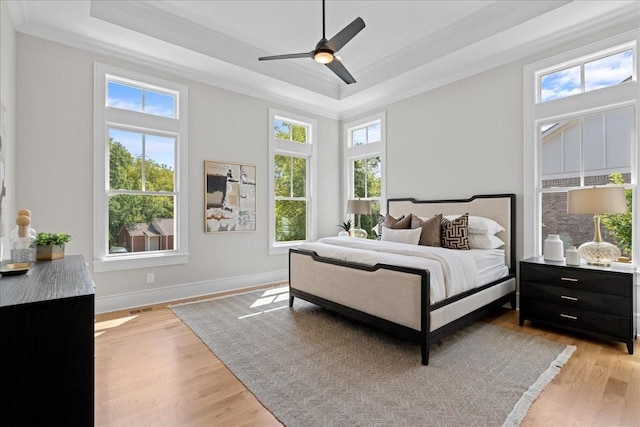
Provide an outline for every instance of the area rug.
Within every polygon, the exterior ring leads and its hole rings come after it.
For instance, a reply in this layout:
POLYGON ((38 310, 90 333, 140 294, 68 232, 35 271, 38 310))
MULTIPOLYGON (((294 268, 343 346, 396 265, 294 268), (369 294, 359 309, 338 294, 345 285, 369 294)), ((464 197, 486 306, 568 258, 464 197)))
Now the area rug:
POLYGON ((421 365, 419 345, 401 340, 296 298, 293 309, 288 307, 288 287, 283 287, 173 306, 171 308, 279 421, 288 427, 306 426, 518 426, 541 391, 556 375, 575 349, 537 337, 481 322, 476 323, 432 346, 428 366, 421 365))

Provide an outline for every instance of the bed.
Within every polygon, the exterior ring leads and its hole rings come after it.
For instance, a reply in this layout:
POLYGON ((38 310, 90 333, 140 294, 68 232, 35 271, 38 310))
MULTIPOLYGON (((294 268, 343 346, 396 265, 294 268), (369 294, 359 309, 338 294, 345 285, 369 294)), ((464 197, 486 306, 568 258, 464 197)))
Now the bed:
POLYGON ((459 250, 433 247, 428 249, 412 243, 388 241, 383 232, 381 241, 346 237, 332 237, 306 243, 289 251, 289 306, 293 308, 296 297, 400 337, 420 344, 422 365, 428 365, 430 345, 476 321, 494 309, 509 303, 514 310, 516 302, 515 245, 515 194, 492 194, 475 196, 462 200, 416 200, 412 198, 388 199, 386 212, 397 219, 410 214, 424 220, 442 214, 451 219, 468 214, 468 227, 472 225, 471 218, 487 219, 500 225, 499 231, 488 233, 494 235, 504 243, 498 248, 459 250))

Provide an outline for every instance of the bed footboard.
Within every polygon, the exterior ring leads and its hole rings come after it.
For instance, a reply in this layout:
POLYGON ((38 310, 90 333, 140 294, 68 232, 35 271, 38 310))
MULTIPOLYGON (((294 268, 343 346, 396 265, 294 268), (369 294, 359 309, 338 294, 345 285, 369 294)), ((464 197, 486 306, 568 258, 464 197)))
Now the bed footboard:
POLYGON ((384 264, 378 264, 371 266, 347 262, 319 256, 314 252, 305 250, 291 249, 289 253, 289 286, 290 294, 289 305, 293 307, 293 300, 297 297, 401 337, 421 344, 422 364, 428 364, 429 341, 429 272, 425 270, 384 264))
POLYGON ((291 249, 289 253, 289 306, 292 307, 296 297, 397 336, 421 344, 422 365, 428 365, 431 343, 442 339, 479 319, 494 309, 510 302, 515 309, 515 274, 511 274, 495 282, 448 299, 434 305, 429 304, 430 287, 428 270, 381 264, 371 266, 322 257, 310 250, 291 249), (475 306, 462 314, 451 314, 461 310, 455 307, 465 299, 475 300, 475 306))

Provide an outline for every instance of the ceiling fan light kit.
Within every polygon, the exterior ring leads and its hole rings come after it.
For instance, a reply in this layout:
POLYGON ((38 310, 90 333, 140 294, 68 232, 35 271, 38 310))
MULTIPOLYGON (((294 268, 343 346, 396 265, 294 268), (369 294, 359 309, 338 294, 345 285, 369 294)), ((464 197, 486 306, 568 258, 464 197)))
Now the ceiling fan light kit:
POLYGON ((333 61, 334 57, 333 53, 329 51, 317 51, 314 55, 314 60, 319 63, 323 64, 327 64, 333 61))
POLYGON ((343 47, 365 27, 364 21, 358 17, 329 40, 325 39, 325 1, 322 2, 322 37, 313 51, 300 53, 289 54, 260 57, 258 61, 268 60, 306 58, 312 58, 317 62, 325 65, 348 85, 357 82, 335 54, 343 47))

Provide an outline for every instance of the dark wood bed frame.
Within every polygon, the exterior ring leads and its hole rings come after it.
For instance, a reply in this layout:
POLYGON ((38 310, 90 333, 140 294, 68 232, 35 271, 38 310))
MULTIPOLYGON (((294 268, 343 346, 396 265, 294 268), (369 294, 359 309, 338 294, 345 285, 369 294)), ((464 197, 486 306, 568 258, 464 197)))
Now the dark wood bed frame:
POLYGON ((503 278, 446 299, 434 304, 429 304, 430 289, 429 270, 404 267, 385 264, 377 264, 372 266, 349 262, 319 256, 313 251, 294 249, 290 249, 289 256, 289 264, 293 254, 303 254, 311 257, 317 262, 331 264, 359 270, 372 271, 384 269, 413 274, 420 276, 421 300, 420 307, 421 325, 419 331, 369 314, 306 292, 291 287, 291 267, 289 271, 289 306, 293 307, 295 297, 302 299, 365 324, 379 329, 404 339, 419 343, 421 347, 422 365, 428 365, 430 345, 460 330, 483 317, 498 307, 510 303, 512 309, 516 309, 516 294, 515 290, 465 315, 430 332, 430 325, 431 313, 433 311, 516 277, 515 234, 515 194, 497 194, 495 195, 481 195, 461 200, 430 200, 420 201, 408 198, 398 199, 389 199, 387 203, 387 211, 389 211, 389 204, 398 201, 409 201, 413 203, 448 203, 469 202, 478 198, 510 198, 510 224, 509 231, 510 243, 508 256, 510 260, 509 274, 503 278))

